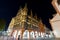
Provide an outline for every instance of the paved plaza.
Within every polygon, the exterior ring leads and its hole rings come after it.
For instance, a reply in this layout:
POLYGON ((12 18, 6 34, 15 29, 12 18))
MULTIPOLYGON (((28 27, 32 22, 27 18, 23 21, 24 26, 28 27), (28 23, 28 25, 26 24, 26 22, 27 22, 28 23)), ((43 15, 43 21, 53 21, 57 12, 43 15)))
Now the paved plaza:
POLYGON ((32 39, 34 38, 28 39, 23 39, 17 38, 17 39, 13 37, 5 36, 0 36, 0 40, 58 40, 54 38, 40 38, 42 37, 38 38, 32 39))

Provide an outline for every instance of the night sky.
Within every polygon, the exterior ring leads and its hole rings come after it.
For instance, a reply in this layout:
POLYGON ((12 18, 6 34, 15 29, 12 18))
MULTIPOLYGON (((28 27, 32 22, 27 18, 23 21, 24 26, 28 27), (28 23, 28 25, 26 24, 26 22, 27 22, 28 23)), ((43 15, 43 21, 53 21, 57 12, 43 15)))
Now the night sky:
POLYGON ((52 19, 54 17, 52 16, 55 12, 56 14, 56 12, 51 3, 53 1, 51 0, 0 0, 0 18, 7 20, 6 21, 5 31, 7 29, 12 17, 16 16, 18 10, 20 6, 24 7, 25 3, 27 3, 27 6, 30 11, 32 8, 33 14, 37 13, 38 18, 41 17, 43 21, 43 22, 46 26, 47 27, 52 30, 51 25, 49 23, 49 18, 52 19))

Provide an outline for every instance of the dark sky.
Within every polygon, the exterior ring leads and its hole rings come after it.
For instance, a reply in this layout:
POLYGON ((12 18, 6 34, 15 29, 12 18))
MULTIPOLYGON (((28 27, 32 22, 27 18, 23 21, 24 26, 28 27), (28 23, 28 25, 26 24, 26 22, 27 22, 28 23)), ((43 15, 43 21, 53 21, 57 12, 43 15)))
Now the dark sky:
POLYGON ((21 5, 22 7, 26 4, 24 3, 27 3, 28 9, 31 10, 32 8, 33 14, 35 13, 37 13, 37 16, 42 18, 43 22, 46 26, 47 27, 52 30, 51 25, 49 23, 49 18, 52 19, 54 17, 52 15, 56 12, 51 4, 51 0, 0 0, 0 18, 7 20, 6 21, 6 27, 5 25, 6 29, 7 29, 10 21, 12 17, 14 17, 16 15, 19 8, 21 5))

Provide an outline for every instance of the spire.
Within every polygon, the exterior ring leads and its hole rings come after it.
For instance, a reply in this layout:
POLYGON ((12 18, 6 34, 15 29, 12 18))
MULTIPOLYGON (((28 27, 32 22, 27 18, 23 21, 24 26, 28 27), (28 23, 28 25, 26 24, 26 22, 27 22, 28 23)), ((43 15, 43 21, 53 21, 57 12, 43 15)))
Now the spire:
POLYGON ((31 17, 33 17, 32 10, 30 11, 31 13, 31 17))
POLYGON ((41 17, 39 21, 42 25, 42 22, 41 17))
POLYGON ((20 15, 22 8, 20 5, 18 12, 17 11, 17 15, 20 15))
POLYGON ((38 21, 41 21, 39 20, 41 19, 37 18, 38 21))
POLYGON ((37 15, 36 13, 34 17, 37 19, 37 15))
POLYGON ((27 8, 27 4, 25 2, 25 7, 22 9, 26 11, 29 10, 27 8))
POLYGON ((23 15, 27 15, 28 9, 27 10, 27 5, 26 3, 24 7, 21 11, 22 16, 23 15))

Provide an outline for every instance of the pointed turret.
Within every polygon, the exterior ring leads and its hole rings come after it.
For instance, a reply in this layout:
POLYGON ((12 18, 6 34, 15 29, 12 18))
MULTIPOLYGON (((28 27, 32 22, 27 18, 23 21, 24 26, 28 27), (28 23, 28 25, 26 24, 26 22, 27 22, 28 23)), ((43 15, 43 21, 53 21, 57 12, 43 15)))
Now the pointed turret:
POLYGON ((25 4, 25 7, 22 9, 26 11, 29 10, 27 8, 27 4, 25 4))
POLYGON ((39 21, 42 25, 42 21, 40 17, 39 21))
POLYGON ((22 10, 22 7, 20 5, 17 15, 20 15, 22 10))
POLYGON ((35 14, 34 18, 37 19, 37 14, 35 14))
POLYGON ((27 5, 26 3, 25 6, 22 11, 21 13, 24 15, 27 15, 28 12, 27 5))
POLYGON ((31 17, 33 17, 32 10, 29 12, 31 13, 31 17))

